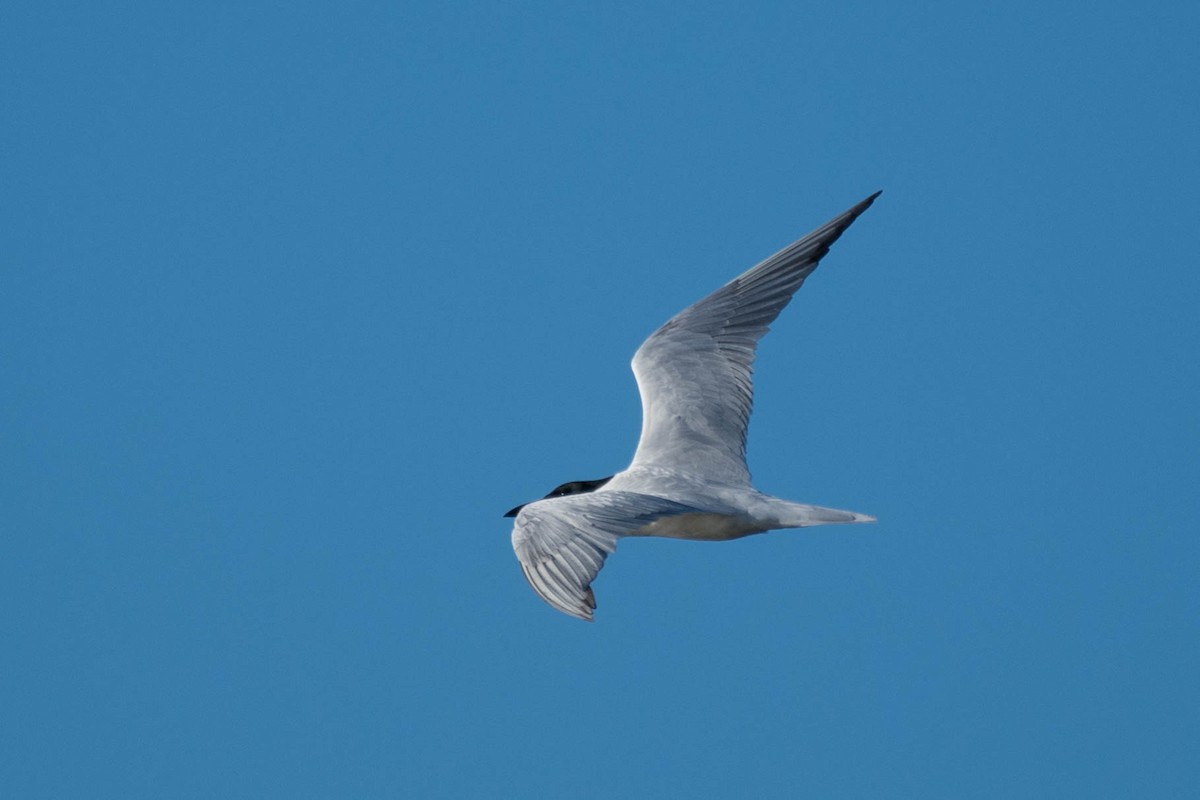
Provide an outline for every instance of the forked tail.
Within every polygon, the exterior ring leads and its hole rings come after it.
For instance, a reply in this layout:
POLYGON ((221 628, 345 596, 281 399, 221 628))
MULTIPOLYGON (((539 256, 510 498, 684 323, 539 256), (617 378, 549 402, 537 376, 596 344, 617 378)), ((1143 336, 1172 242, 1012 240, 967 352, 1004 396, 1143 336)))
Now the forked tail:
POLYGON ((773 510, 779 521, 779 527, 792 528, 829 524, 872 523, 877 521, 875 517, 866 514, 781 500, 777 500, 773 510))

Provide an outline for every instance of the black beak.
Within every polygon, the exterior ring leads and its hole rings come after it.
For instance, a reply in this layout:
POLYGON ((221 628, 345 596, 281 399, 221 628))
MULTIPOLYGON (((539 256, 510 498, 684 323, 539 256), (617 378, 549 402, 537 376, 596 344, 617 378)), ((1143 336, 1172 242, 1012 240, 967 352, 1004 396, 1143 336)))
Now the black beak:
POLYGON ((503 516, 507 518, 512 517, 516 517, 521 510, 526 504, 522 504, 506 512, 503 516))

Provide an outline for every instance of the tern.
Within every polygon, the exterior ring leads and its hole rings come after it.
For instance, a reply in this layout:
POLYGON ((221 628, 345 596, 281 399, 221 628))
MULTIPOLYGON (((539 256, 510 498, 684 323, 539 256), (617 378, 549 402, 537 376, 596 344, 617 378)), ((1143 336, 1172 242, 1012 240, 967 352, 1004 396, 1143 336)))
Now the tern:
POLYGON ((831 524, 875 522, 874 516, 794 502, 760 493, 751 484, 745 456, 748 423, 752 406, 752 374, 758 341, 843 232, 874 202, 877 192, 668 320, 641 345, 631 361, 642 401, 643 427, 630 467, 610 477, 564 483, 541 499, 514 508, 504 515, 515 519, 511 541, 526 579, 541 598, 558 611, 591 622, 596 604, 591 584, 622 537, 651 536, 707 541, 731 540, 772 530, 831 524))

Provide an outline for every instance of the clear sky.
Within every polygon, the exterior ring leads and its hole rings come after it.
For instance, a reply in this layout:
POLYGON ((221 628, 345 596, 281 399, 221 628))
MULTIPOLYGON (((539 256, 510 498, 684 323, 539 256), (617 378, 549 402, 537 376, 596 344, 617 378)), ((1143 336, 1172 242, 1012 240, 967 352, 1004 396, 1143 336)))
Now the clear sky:
POLYGON ((1200 579, 1200 12, 1195 2, 823 3, 70 3, 16 1, 0 13, 0 796, 15 798, 1188 797, 1199 790, 1200 579), (675 312, 879 188, 885 193, 835 247, 761 346, 749 463, 763 491, 879 516, 878 525, 779 532, 727 544, 626 540, 596 581, 596 624, 554 613, 523 581, 501 513, 568 480, 606 476, 628 464, 641 422, 629 359, 643 338, 675 312))

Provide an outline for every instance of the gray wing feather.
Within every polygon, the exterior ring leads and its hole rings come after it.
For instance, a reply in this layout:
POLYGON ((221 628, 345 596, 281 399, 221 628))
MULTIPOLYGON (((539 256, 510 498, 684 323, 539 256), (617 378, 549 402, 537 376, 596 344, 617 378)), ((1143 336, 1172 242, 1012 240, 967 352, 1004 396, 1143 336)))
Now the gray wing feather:
POLYGON ((643 428, 632 466, 663 466, 676 469, 683 463, 699 475, 732 484, 749 483, 745 459, 746 433, 752 405, 752 369, 758 341, 836 240, 878 196, 878 192, 766 260, 669 320, 645 341, 635 355, 632 364, 643 403, 643 428))
POLYGON ((596 605, 590 584, 602 567, 608 554, 615 551, 619 539, 665 516, 697 512, 698 508, 652 496, 620 491, 604 491, 595 493, 554 498, 535 502, 525 506, 517 517, 512 536, 513 546, 527 581, 544 600, 559 611, 590 622, 596 605))

